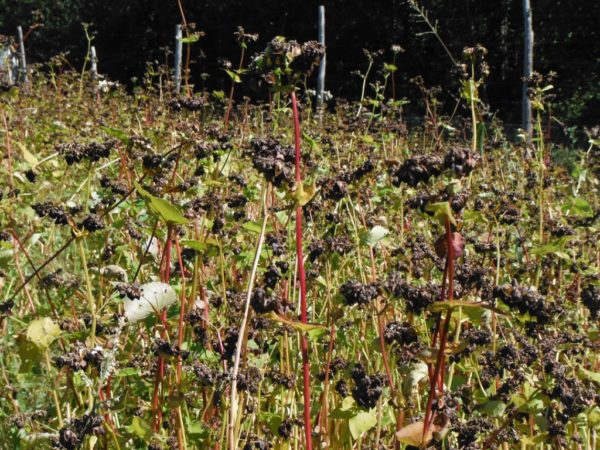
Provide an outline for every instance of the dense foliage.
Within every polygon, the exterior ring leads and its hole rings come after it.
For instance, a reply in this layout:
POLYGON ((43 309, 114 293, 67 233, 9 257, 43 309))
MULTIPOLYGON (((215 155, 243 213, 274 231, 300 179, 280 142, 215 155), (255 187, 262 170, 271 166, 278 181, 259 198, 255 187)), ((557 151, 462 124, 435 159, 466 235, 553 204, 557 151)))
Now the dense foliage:
MULTIPOLYGON (((67 70, 56 61, 50 75, 34 72, 30 83, 0 93, 0 330, 0 448, 221 449, 304 448, 307 428, 316 448, 387 448, 597 448, 600 425, 598 322, 600 309, 598 168, 600 161, 598 129, 589 129, 585 148, 568 148, 547 140, 548 92, 545 79, 536 75, 531 88, 537 123, 530 144, 512 144, 494 122, 481 122, 486 107, 476 98, 482 75, 460 75, 461 95, 470 107, 472 122, 440 115, 435 109, 437 90, 422 89, 427 114, 419 128, 405 124, 400 103, 380 99, 361 104, 341 102, 319 116, 301 99, 302 159, 294 149, 293 85, 323 51, 317 44, 273 39, 252 69, 272 82, 270 103, 239 102, 229 118, 227 98, 200 91, 175 96, 167 79, 153 74, 129 95, 118 85, 67 70), (305 264, 308 321, 300 320, 302 279, 297 274, 305 264), (302 367, 308 367, 308 386, 302 383, 302 367), (298 247, 306 256, 297 264, 298 247)), ((465 67, 477 68, 486 51, 481 46, 463 51, 465 67)))
MULTIPOLYGON (((146 61, 172 62, 172 56, 165 56, 165 47, 173 48, 174 25, 182 21, 176 1, 131 0, 126 2, 110 0, 0 0, 0 33, 13 36, 15 26, 21 24, 25 30, 34 23, 43 23, 28 37, 27 48, 32 61, 43 62, 63 51, 75 67, 81 67, 87 43, 80 23, 91 23, 102 71, 114 79, 129 83, 131 76, 141 79, 146 69, 146 61)), ((429 34, 419 35, 429 31, 406 0, 379 2, 356 0, 333 0, 327 2, 328 88, 336 95, 355 99, 359 94, 360 78, 349 75, 357 70, 364 71, 367 65, 362 48, 372 51, 383 49, 386 53, 378 59, 377 69, 392 60, 391 44, 401 45, 406 51, 398 55, 396 59, 398 96, 414 99, 419 90, 408 80, 423 73, 427 86, 439 85, 446 89, 451 87, 453 65, 436 38, 429 34)), ((535 36, 535 70, 542 73, 557 71, 556 89, 558 114, 569 126, 596 125, 600 106, 600 58, 597 48, 600 37, 596 19, 600 16, 600 3, 596 1, 534 0, 532 4, 535 36)), ((484 94, 494 113, 508 123, 520 124, 520 82, 522 71, 522 36, 523 24, 521 2, 505 0, 494 1, 466 0, 455 2, 424 0, 421 4, 428 11, 432 24, 437 22, 440 35, 456 59, 464 46, 480 43, 490 50, 491 75, 484 94)), ((238 26, 260 34, 259 49, 275 34, 301 40, 315 39, 316 35, 316 2, 225 0, 182 3, 188 20, 206 34, 192 49, 192 80, 197 85, 205 84, 213 89, 226 89, 229 80, 216 60, 221 57, 236 61, 239 53, 232 34, 238 26)), ((450 95, 443 95, 446 110, 452 111, 455 103, 450 95)), ((413 103, 417 115, 420 104, 413 103)))

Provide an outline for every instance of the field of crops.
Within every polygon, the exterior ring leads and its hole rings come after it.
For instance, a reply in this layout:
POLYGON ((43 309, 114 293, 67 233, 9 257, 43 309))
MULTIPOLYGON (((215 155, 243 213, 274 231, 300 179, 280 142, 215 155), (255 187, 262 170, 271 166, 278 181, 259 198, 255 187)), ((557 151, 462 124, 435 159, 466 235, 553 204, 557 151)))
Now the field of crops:
MULTIPOLYGON (((507 136, 499 124, 484 120, 472 90, 465 121, 435 115, 435 91, 422 89, 427 113, 419 126, 406 126, 400 102, 376 100, 355 104, 333 100, 325 111, 316 114, 296 79, 280 83, 270 102, 239 101, 229 114, 227 95, 200 93, 176 96, 150 76, 131 93, 104 81, 99 84, 79 74, 34 73, 28 84, 0 93, 0 349, 0 449, 294 449, 303 448, 366 449, 434 448, 439 449, 598 449, 600 372, 599 342, 600 280, 598 172, 600 142, 592 129, 583 148, 565 148, 546 139, 543 85, 534 90, 535 124, 531 138, 507 136)), ((296 71, 306 71, 315 48, 304 47, 296 71)))

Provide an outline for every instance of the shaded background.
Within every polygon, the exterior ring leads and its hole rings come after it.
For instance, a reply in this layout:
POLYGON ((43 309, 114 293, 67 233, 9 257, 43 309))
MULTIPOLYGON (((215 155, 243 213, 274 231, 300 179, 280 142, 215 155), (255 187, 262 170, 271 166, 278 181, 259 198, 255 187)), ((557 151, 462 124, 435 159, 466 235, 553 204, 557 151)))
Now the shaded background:
MULTIPOLYGON (((11 36, 19 23, 26 31, 33 23, 43 23, 27 39, 26 46, 29 62, 42 62, 63 51, 75 68, 80 68, 85 54, 86 41, 81 22, 90 23, 99 60, 99 70, 110 78, 131 84, 131 78, 143 76, 148 61, 165 62, 165 47, 173 48, 174 25, 181 21, 176 0, 0 0, 0 33, 11 36)), ((451 61, 433 35, 420 33, 429 31, 404 0, 332 0, 326 2, 328 60, 326 88, 339 97, 358 98, 361 80, 351 72, 366 69, 367 61, 361 49, 384 49, 385 53, 377 60, 376 69, 392 59, 391 44, 400 44, 406 51, 398 56, 396 78, 398 95, 410 99, 417 113, 420 95, 409 79, 421 74, 428 86, 439 85, 445 90, 442 96, 446 109, 454 106, 451 96, 458 88, 451 61)), ((534 70, 544 73, 553 70, 559 74, 555 81, 556 115, 569 124, 591 126, 599 123, 600 106, 600 2, 596 0, 532 0, 535 39, 534 70)), ((491 74, 482 93, 492 110, 505 122, 518 124, 520 120, 520 82, 522 63, 522 0, 421 0, 432 22, 437 21, 440 35, 457 60, 464 47, 481 43, 487 48, 491 74)), ((220 56, 237 63, 240 53, 233 34, 239 24, 248 32, 261 34, 259 41, 250 46, 249 54, 260 51, 275 34, 302 41, 317 38, 317 5, 323 2, 272 0, 182 0, 188 22, 194 22, 206 35, 192 46, 191 79, 199 87, 202 73, 209 74, 203 86, 209 89, 228 89, 229 79, 216 62, 220 56)))

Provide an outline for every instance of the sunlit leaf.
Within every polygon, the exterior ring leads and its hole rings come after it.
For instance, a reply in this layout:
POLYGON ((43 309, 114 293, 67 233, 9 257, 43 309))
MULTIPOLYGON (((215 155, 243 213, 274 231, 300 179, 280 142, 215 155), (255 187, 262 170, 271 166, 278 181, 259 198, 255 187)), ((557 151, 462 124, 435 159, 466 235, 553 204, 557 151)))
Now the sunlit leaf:
POLYGON ((163 221, 169 224, 181 225, 189 223, 189 220, 182 215, 178 207, 163 199, 154 196, 140 186, 139 183, 135 182, 135 187, 137 192, 145 201, 150 210, 161 217, 163 221))
POLYGON ((445 224, 446 220, 449 220, 452 224, 456 225, 456 222, 453 216, 451 208, 449 202, 439 202, 437 203, 431 203, 427 205, 425 209, 427 213, 433 216, 433 218, 443 225, 445 224))
POLYGON ((291 327, 297 331, 302 332, 309 332, 315 330, 326 330, 326 327, 320 324, 306 323, 291 320, 279 315, 272 311, 265 316, 277 322, 291 327))
POLYGON ((428 307, 429 310, 433 312, 440 312, 444 311, 453 310, 460 307, 465 308, 473 308, 486 309, 502 315, 504 314, 502 311, 489 304, 482 302, 472 302, 464 300, 455 300, 451 301, 439 301, 435 302, 428 307))
POLYGON ((350 432, 353 438, 357 439, 364 433, 374 427, 377 423, 377 418, 375 410, 371 410, 369 411, 360 411, 355 415, 349 419, 349 426, 350 432))
POLYGON ((360 239, 361 243, 369 246, 373 246, 384 238, 389 234, 389 230, 380 225, 376 225, 368 231, 364 230, 360 233, 360 239))

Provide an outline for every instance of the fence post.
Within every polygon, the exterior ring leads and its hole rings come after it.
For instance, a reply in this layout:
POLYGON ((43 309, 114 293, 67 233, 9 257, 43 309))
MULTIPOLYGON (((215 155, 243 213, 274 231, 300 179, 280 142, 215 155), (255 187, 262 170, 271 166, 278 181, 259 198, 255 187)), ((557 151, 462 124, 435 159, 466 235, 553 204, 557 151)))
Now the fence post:
POLYGON ((532 14, 530 0, 523 0, 524 35, 524 49, 523 72, 522 95, 522 114, 523 128, 527 134, 528 138, 528 143, 531 139, 532 133, 531 103, 528 94, 528 80, 531 76, 533 68, 533 49, 534 39, 532 23, 532 14))
POLYGON ((29 82, 28 81, 27 69, 26 60, 25 50, 23 36, 22 27, 18 25, 17 30, 17 35, 19 48, 20 58, 20 67, 19 80, 25 83, 29 82))
POLYGON ((97 63, 97 58, 95 46, 91 46, 90 50, 91 76, 92 80, 97 80, 98 76, 97 63))
POLYGON ((181 85, 181 78, 182 56, 182 28, 181 24, 177 24, 175 32, 175 50, 174 57, 175 59, 174 76, 175 91, 178 95, 180 93, 181 85))
MULTIPOLYGON (((320 62, 318 74, 317 97, 317 109, 321 109, 323 107, 324 95, 325 80, 326 66, 326 52, 322 58, 320 62)), ((320 4, 318 11, 318 37, 319 43, 325 46, 325 6, 320 4)))

